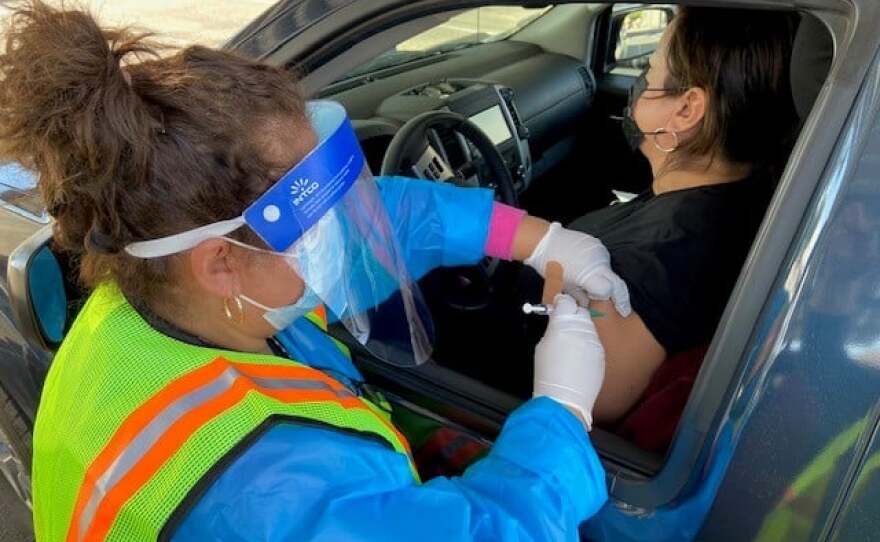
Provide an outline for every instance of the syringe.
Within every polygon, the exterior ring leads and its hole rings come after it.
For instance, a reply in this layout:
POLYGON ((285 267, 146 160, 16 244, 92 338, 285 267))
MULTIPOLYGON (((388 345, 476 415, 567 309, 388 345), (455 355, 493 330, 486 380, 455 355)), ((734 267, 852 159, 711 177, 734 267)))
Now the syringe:
MULTIPOLYGON (((549 316, 554 311, 553 306, 541 303, 539 304, 533 304, 527 302, 523 304, 522 309, 523 313, 528 315, 532 314, 542 316, 549 316)), ((604 316, 604 313, 589 308, 590 315, 595 318, 604 316)))

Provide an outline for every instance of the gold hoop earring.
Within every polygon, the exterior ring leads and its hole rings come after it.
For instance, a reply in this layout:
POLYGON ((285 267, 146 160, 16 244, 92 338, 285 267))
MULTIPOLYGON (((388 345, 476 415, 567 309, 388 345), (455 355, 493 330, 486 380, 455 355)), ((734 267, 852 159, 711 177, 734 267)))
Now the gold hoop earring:
POLYGON ((658 128, 658 129, 652 132, 653 137, 652 141, 655 147, 660 151, 668 154, 674 152, 678 148, 680 143, 678 134, 674 130, 668 131, 662 128, 658 128), (673 146, 670 148, 663 147, 659 144, 656 137, 664 133, 672 135, 675 141, 673 146))
POLYGON ((225 298, 223 302, 224 313, 229 320, 240 324, 244 324, 244 308, 240 296, 237 296, 233 298, 225 298), (234 300, 235 304, 235 309, 237 312, 237 317, 233 316, 233 311, 230 305, 230 300, 234 300))

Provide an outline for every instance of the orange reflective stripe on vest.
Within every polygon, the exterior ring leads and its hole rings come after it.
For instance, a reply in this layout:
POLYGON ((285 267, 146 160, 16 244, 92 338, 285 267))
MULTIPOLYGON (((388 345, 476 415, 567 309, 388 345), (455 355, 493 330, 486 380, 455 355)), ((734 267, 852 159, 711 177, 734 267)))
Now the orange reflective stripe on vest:
POLYGON ((312 312, 319 321, 319 326, 324 330, 326 330, 328 326, 328 321, 326 311, 326 307, 323 305, 319 305, 314 308, 312 312))
MULTIPOLYGON (((231 362, 221 357, 171 382, 132 413, 119 428, 88 468, 77 498, 66 541, 100 540, 105 537, 123 505, 183 446, 187 439, 212 419, 240 402, 248 392, 255 392, 285 403, 310 402, 334 402, 348 409, 369 409, 360 399, 342 385, 321 372, 304 366, 262 365, 231 362)), ((406 440, 391 424, 383 420, 384 424, 405 444, 406 440)))

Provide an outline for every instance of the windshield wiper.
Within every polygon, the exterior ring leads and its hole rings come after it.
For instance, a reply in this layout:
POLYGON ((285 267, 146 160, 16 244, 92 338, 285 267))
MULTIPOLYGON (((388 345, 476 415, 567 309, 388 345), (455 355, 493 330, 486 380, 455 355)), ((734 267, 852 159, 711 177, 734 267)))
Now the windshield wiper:
POLYGON ((390 54, 380 56, 357 70, 350 73, 345 79, 349 79, 365 75, 376 71, 401 65, 434 55, 418 51, 396 51, 390 54))
POLYGON ((487 43, 486 41, 470 41, 466 42, 458 42, 443 44, 426 50, 426 53, 437 54, 442 54, 460 50, 487 43))
POLYGON ((378 57, 369 63, 357 70, 352 72, 338 82, 346 81, 360 77, 367 76, 374 72, 403 65, 420 60, 437 56, 468 48, 485 42, 459 42, 456 43, 440 45, 423 51, 392 51, 378 57))

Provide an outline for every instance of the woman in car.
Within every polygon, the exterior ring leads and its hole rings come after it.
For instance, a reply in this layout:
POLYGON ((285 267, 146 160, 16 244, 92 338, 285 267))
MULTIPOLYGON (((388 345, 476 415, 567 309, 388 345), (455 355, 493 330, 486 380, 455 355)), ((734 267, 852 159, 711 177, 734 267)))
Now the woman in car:
POLYGON ((789 82, 789 60, 795 25, 791 14, 723 9, 682 7, 666 30, 648 66, 630 90, 630 103, 622 121, 624 133, 633 150, 640 151, 649 161, 653 177, 650 188, 631 201, 592 212, 574 221, 569 227, 597 236, 610 251, 613 266, 630 288, 633 314, 625 318, 596 303, 595 308, 609 315, 596 321, 607 356, 606 378, 594 411, 595 420, 603 424, 619 420, 634 406, 665 359, 673 355, 709 344, 751 245, 793 141, 797 122, 789 82))
MULTIPOLYGON (((38 540, 403 540, 577 540, 577 527, 606 501, 604 473, 586 432, 602 376, 603 354, 588 313, 561 294, 536 356, 536 397, 511 415, 493 450, 460 478, 437 478, 420 485, 406 440, 389 420, 382 398, 366 388, 345 347, 328 337, 321 302, 365 341, 370 307, 362 303, 371 286, 399 286, 405 303, 417 303, 406 270, 475 263, 486 254, 534 260, 555 259, 553 250, 534 251, 548 234, 548 224, 493 203, 492 192, 389 179, 375 188, 341 106, 327 102, 305 104, 287 72, 223 52, 195 46, 161 58, 140 38, 125 31, 101 29, 85 12, 57 10, 37 1, 13 12, 0 62, 0 155, 33 167, 54 222, 55 244, 78 257, 80 278, 92 291, 55 357, 44 386, 34 432, 33 483, 35 528, 38 540), (396 240, 385 235, 396 228, 406 249, 400 258, 396 240)), ((568 286, 604 289, 607 296, 622 282, 609 270, 607 253, 594 238, 565 230, 567 241, 557 242, 581 268, 592 268, 568 286)), ((415 350, 420 313, 408 305, 401 320, 415 350)), ((394 315, 395 307, 381 307, 381 316, 394 315)), ((625 307, 625 288, 615 294, 625 307)))

